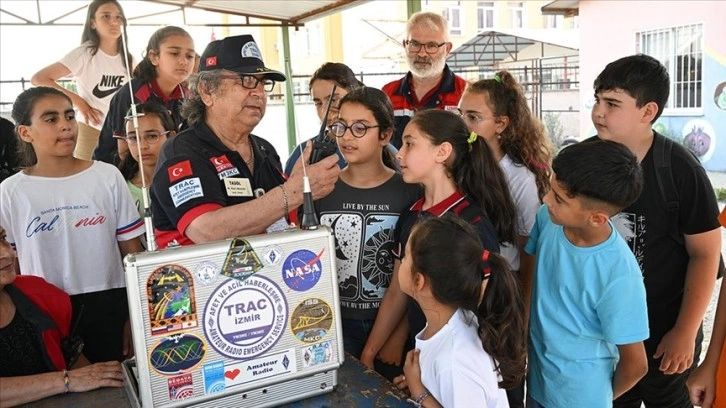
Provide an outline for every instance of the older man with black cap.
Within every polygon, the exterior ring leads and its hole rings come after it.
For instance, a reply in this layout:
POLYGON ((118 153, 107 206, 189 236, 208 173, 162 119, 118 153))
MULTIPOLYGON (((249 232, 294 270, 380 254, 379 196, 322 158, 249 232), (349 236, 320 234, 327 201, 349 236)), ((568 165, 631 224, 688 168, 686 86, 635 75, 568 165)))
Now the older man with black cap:
MULTIPOLYGON (((266 113, 267 95, 277 82, 287 80, 283 74, 265 67, 259 49, 251 35, 241 35, 214 41, 209 44, 201 57, 199 73, 190 79, 190 93, 183 105, 182 112, 190 127, 167 142, 161 151, 152 185, 153 222, 159 247, 164 248, 171 244, 185 245, 259 233, 285 228, 287 212, 302 205, 302 170, 299 162, 286 181, 279 157, 271 143, 251 133, 266 113)), ((332 191, 340 170, 334 155, 306 168, 314 198, 321 198, 332 191)), ((309 145, 304 156, 309 158, 309 145)))

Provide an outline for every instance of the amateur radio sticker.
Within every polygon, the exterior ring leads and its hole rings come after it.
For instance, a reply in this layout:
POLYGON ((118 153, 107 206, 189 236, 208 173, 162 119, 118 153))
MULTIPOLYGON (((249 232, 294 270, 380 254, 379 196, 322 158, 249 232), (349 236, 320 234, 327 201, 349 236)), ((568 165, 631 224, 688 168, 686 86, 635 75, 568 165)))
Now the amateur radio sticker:
POLYGON ((204 312, 204 330, 207 340, 217 352, 230 358, 241 360, 251 359, 264 353, 273 347, 284 333, 288 317, 288 308, 284 294, 274 282, 263 276, 252 275, 244 281, 230 279, 220 285, 212 292, 204 312))
POLYGON ((226 365, 224 374, 225 378, 225 383, 227 388, 285 374, 297 372, 297 365, 295 353, 295 348, 280 353, 242 362, 226 365))

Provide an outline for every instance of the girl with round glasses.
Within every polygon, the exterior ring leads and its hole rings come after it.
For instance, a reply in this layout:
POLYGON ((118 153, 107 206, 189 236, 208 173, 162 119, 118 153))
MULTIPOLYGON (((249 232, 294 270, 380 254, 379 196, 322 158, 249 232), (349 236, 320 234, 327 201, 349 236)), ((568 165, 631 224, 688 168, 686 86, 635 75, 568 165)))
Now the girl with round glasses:
MULTIPOLYGON (((379 305, 390 283, 394 265, 392 251, 397 222, 400 214, 422 194, 419 186, 405 183, 400 173, 395 170, 395 160, 386 147, 393 134, 394 115, 390 100, 381 90, 364 87, 349 92, 340 101, 338 119, 330 125, 331 132, 336 138, 339 151, 348 163, 341 173, 332 193, 315 203, 320 221, 332 228, 335 236, 344 344, 345 351, 359 358, 377 315, 379 305)), ((401 373, 402 347, 390 347, 398 353, 385 361, 399 361, 399 366, 383 364, 379 361, 375 368, 390 380, 401 373)))
MULTIPOLYGON (((125 136, 116 136, 116 138, 125 139, 129 146, 130 154, 125 156, 119 164, 119 168, 128 186, 130 192, 142 217, 142 172, 147 186, 151 184, 153 174, 161 148, 168 138, 173 137, 176 133, 176 124, 166 108, 156 102, 150 102, 143 104, 137 105, 137 114, 142 115, 138 119, 138 134, 130 117, 131 113, 129 109, 125 125, 125 136)), ((145 241, 142 236, 142 243, 145 247, 145 241)))

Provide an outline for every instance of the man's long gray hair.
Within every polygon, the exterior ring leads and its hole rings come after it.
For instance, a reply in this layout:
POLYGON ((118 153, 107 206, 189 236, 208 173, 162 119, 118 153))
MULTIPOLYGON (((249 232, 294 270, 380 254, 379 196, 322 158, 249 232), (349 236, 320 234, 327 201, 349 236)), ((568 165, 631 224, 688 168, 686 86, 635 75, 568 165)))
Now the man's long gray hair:
POLYGON ((218 89, 222 81, 221 74, 222 70, 213 70, 211 71, 203 71, 191 76, 188 83, 189 93, 183 103, 181 110, 182 115, 187 121, 190 127, 195 127, 204 123, 206 110, 206 106, 202 99, 199 89, 203 88, 206 93, 215 93, 218 89))

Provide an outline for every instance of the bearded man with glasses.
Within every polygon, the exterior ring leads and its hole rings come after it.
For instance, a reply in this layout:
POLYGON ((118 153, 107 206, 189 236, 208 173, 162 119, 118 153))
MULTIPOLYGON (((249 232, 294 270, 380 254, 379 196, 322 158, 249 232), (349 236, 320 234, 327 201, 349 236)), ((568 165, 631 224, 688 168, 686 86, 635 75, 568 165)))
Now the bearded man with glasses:
MULTIPOLYGON (((214 41, 208 45, 201 57, 199 72, 190 78, 189 94, 182 107, 182 113, 190 127, 163 145, 152 184, 152 214, 158 248, 206 242, 279 230, 287 227, 287 214, 303 203, 301 162, 297 164, 286 181, 280 159, 272 144, 252 132, 265 115, 268 94, 278 82, 287 80, 282 73, 265 67, 260 51, 251 35, 240 35, 214 41)), ((337 156, 333 155, 306 168, 314 199, 322 198, 332 191, 338 176, 337 156)), ((303 155, 306 163, 310 154, 309 145, 303 155)))
POLYGON ((408 19, 406 30, 407 35, 403 43, 410 71, 403 78, 386 84, 382 89, 390 98, 393 106, 396 121, 394 134, 390 143, 398 149, 401 147, 403 130, 416 111, 428 109, 456 110, 467 81, 453 73, 445 63, 453 45, 448 40, 448 23, 441 15, 430 12, 417 12, 408 19))

